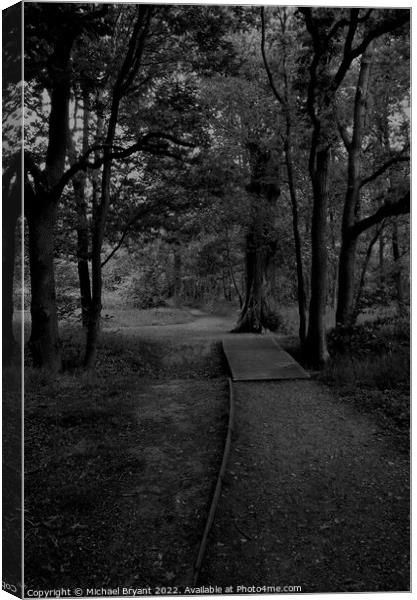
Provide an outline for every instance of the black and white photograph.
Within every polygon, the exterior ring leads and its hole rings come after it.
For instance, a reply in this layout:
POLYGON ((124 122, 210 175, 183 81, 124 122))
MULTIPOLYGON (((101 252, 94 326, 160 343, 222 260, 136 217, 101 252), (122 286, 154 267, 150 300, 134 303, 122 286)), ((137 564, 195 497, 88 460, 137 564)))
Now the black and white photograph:
POLYGON ((24 1, 2 9, 3 122, 2 171, 3 592, 34 599, 102 597, 313 594, 410 591, 410 303, 411 5, 266 4, 24 1))

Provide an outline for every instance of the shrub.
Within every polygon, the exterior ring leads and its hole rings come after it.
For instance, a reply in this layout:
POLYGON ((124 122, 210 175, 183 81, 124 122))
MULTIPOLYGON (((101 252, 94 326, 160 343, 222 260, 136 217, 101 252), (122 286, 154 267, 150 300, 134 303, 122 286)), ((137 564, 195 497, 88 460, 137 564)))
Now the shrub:
POLYGON ((282 334, 287 332, 285 321, 281 314, 273 310, 269 309, 270 310, 264 310, 262 318, 262 322, 263 326, 273 332, 280 331, 282 334))
POLYGON ((351 327, 333 329, 328 336, 331 359, 324 370, 320 375, 320 379, 326 383, 333 386, 348 400, 353 402, 357 408, 376 416, 383 425, 394 429, 404 435, 404 442, 407 447, 409 425, 410 361, 409 343, 411 338, 408 320, 398 319, 380 319, 351 327))
POLYGON ((383 318, 373 321, 368 321, 362 324, 351 326, 333 328, 327 335, 329 351, 331 355, 342 354, 346 354, 363 356, 365 354, 373 353, 377 355, 381 355, 391 351, 399 346, 409 346, 410 334, 409 324, 407 320, 396 318, 383 318))

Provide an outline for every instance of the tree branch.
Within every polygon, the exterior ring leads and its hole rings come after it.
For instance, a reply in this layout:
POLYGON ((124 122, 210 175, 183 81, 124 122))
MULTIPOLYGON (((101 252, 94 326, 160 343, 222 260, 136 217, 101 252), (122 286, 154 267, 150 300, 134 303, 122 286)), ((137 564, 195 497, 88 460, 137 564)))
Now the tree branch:
POLYGON ((271 89, 275 97, 281 105, 285 107, 285 102, 275 85, 271 70, 267 60, 265 49, 265 21, 264 8, 262 5, 260 9, 261 19, 261 51, 265 68, 271 89))
POLYGON ((119 149, 115 152, 105 153, 100 157, 91 162, 87 160, 91 154, 99 149, 105 149, 114 148, 114 146, 106 144, 93 146, 76 162, 64 173, 60 180, 53 189, 53 193, 60 194, 69 182, 80 170, 95 169, 112 160, 126 158, 138 151, 146 151, 151 153, 169 156, 176 158, 182 158, 178 155, 175 155, 170 149, 168 142, 187 148, 195 148, 195 144, 176 137, 170 134, 166 134, 159 132, 151 132, 127 148, 115 147, 119 149), (156 140, 156 144, 149 143, 153 140, 156 140))
POLYGON ((339 120, 337 120, 337 124, 340 135, 347 151, 349 152, 351 145, 351 141, 348 134, 346 126, 342 124, 339 120))
POLYGON ((339 68, 334 77, 331 87, 332 91, 336 91, 343 80, 353 60, 352 53, 352 44, 357 29, 359 9, 350 9, 350 17, 349 26, 344 46, 343 57, 339 68))
POLYGON ((358 22, 361 23, 366 22, 369 18, 374 9, 372 8, 371 8, 366 11, 366 13, 362 17, 358 17, 358 22))
POLYGON ((125 238, 133 224, 142 216, 148 212, 149 212, 149 207, 142 206, 133 216, 126 225, 118 242, 106 258, 101 262, 101 268, 103 268, 115 254, 119 250, 123 243, 125 238))
MULTIPOLYGON (((368 32, 360 43, 355 48, 351 48, 359 20, 359 9, 351 9, 351 20, 344 48, 344 54, 343 59, 331 85, 331 90, 336 91, 343 80, 353 60, 365 52, 366 49, 373 40, 402 26, 409 20, 409 10, 398 10, 397 13, 402 13, 398 17, 385 19, 368 32)), ((366 14, 361 20, 365 20, 366 14)))
POLYGON ((349 25, 349 20, 345 18, 342 18, 334 24, 332 28, 330 30, 326 38, 326 44, 327 44, 340 28, 345 27, 349 25))
POLYGON ((360 183, 361 188, 376 179, 386 171, 393 165, 399 162, 406 162, 410 160, 410 156, 402 154, 405 150, 405 148, 401 153, 391 158, 382 165, 371 175, 362 179, 360 183))
POLYGON ((384 219, 391 216, 396 216, 402 214, 406 214, 410 212, 410 192, 408 191, 404 196, 394 203, 386 202, 373 214, 359 221, 349 229, 349 234, 354 238, 358 237, 361 233, 374 225, 381 222, 384 219))
POLYGON ((302 13, 304 17, 306 22, 306 26, 312 38, 313 42, 313 46, 316 53, 321 54, 321 46, 320 35, 318 29, 314 20, 311 7, 300 7, 298 10, 302 13))
MULTIPOLYGON (((313 127, 313 136, 318 136, 320 125, 315 109, 315 93, 317 82, 317 70, 322 51, 319 32, 312 16, 312 11, 310 7, 306 7, 304 8, 299 8, 299 10, 305 19, 307 29, 311 36, 313 42, 314 54, 309 69, 310 77, 307 95, 307 108, 313 127)), ((312 171, 314 159, 313 145, 312 143, 310 155, 310 171, 312 171)))
POLYGON ((360 44, 356 48, 352 49, 351 56, 351 60, 361 55, 365 50, 371 41, 404 25, 409 21, 410 17, 409 9, 404 9, 400 10, 397 10, 396 13, 403 13, 394 18, 384 20, 366 35, 360 44))
POLYGON ((47 189, 47 179, 45 174, 36 164, 32 156, 28 151, 24 151, 24 167, 26 172, 30 173, 35 183, 35 188, 40 188, 47 189))

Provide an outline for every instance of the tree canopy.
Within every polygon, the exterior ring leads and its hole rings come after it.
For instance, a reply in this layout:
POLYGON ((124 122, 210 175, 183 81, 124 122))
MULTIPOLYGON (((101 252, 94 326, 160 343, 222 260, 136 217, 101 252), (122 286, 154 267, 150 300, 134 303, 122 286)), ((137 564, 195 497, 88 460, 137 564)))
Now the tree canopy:
MULTIPOLYGON (((361 294, 382 284, 404 307, 404 253, 408 253, 410 76, 409 69, 409 11, 404 9, 104 4, 30 3, 25 5, 25 214, 28 225, 32 326, 30 346, 34 364, 60 370, 62 363, 58 326, 60 281, 55 272, 56 260, 78 268, 81 304, 87 335, 86 367, 94 368, 104 294, 115 278, 112 266, 119 256, 137 257, 125 279, 151 290, 148 302, 204 300, 210 294, 241 303, 237 331, 257 331, 278 326, 280 304, 297 303, 300 323, 300 339, 311 362, 319 365, 327 359, 325 314, 327 305, 337 305, 337 324, 346 325, 356 318, 361 294), (387 277, 386 261, 403 273, 403 280, 387 277), (371 273, 378 270, 377 241, 380 246, 379 263, 384 272, 379 279, 371 273)), ((11 77, 4 91, 9 107, 21 82, 11 77)), ((13 167, 13 153, 6 154, 5 169, 13 167)), ((5 56, 14 54, 10 42, 3 47, 5 56)))

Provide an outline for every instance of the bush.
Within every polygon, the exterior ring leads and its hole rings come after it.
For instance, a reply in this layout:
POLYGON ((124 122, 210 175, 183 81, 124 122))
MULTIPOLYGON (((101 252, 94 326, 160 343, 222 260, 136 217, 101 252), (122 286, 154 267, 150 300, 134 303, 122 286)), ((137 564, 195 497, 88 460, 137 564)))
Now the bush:
POLYGON ((147 270, 142 277, 133 279, 128 293, 130 301, 135 308, 144 309, 161 307, 166 306, 167 290, 165 283, 161 279, 155 275, 153 270, 147 270))
POLYGON ((359 307, 360 311, 377 306, 388 306, 392 301, 392 292, 388 288, 384 286, 385 287, 379 287, 375 289, 364 289, 360 298, 359 307))
POLYGON ((403 319, 395 318, 383 318, 373 321, 368 321, 362 324, 352 326, 338 327, 330 331, 327 336, 328 344, 328 348, 331 355, 343 354, 347 353, 360 356, 372 353, 378 355, 391 352, 395 348, 399 346, 409 346, 410 338, 410 330, 408 321, 403 319))
POLYGON ((273 310, 264 310, 262 318, 262 322, 263 326, 273 332, 277 332, 278 331, 282 333, 286 333, 287 331, 285 321, 281 314, 273 310))
POLYGON ((410 329, 408 320, 398 319, 380 319, 351 327, 333 329, 328 335, 329 348, 331 355, 331 359, 319 377, 322 381, 337 388, 338 392, 349 401, 353 402, 358 409, 372 414, 385 426, 402 434, 406 447, 408 443, 409 421, 410 368, 410 329))

